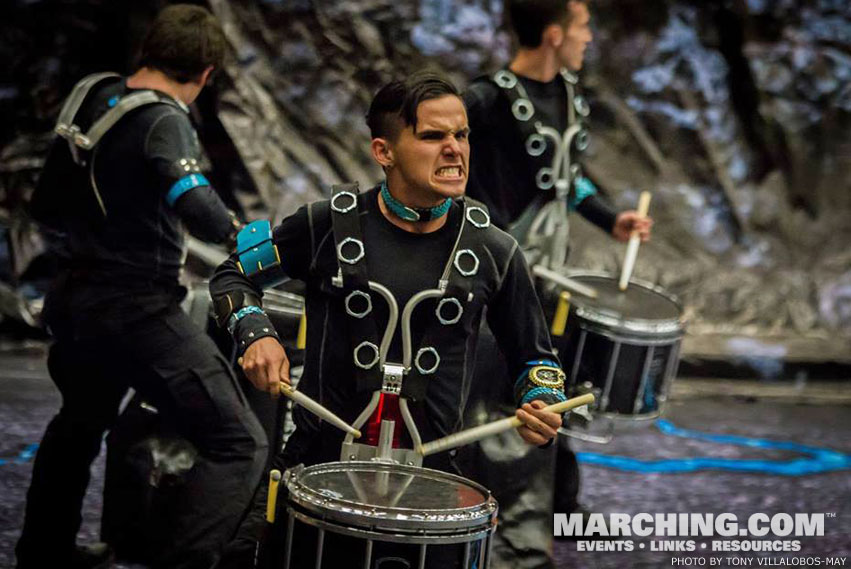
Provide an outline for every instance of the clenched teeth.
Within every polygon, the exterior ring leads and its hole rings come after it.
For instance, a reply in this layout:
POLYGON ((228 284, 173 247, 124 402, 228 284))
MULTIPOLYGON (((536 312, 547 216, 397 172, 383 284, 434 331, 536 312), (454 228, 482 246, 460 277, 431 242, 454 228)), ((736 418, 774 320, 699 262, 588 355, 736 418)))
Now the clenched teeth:
POLYGON ((445 167, 439 168, 436 172, 437 176, 456 177, 461 176, 461 168, 458 166, 452 166, 450 167, 445 167))

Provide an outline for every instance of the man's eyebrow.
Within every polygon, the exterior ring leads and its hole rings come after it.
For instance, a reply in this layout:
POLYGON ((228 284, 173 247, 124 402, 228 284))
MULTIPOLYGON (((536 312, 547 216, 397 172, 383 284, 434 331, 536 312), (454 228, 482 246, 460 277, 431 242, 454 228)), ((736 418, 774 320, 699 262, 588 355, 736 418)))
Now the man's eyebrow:
POLYGON ((470 131, 469 125, 459 129, 452 129, 430 128, 422 130, 415 132, 417 137, 435 134, 445 135, 446 134, 469 133, 470 131))

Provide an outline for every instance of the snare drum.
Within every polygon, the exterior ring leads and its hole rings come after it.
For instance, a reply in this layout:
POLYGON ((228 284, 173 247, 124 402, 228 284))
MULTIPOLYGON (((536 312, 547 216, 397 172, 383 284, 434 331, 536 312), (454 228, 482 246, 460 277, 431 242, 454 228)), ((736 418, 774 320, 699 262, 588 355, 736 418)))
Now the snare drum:
POLYGON ((682 307, 676 299, 661 288, 641 281, 631 281, 626 291, 619 291, 618 279, 605 273, 570 273, 570 278, 597 290, 598 298, 591 299, 576 294, 572 296, 565 337, 553 339, 568 377, 569 389, 574 393, 588 391, 594 392, 597 398, 596 409, 600 414, 638 419, 655 418, 660 414, 678 367, 680 346, 685 329, 682 307))
POLYGON ((306 467, 302 465, 287 470, 284 481, 288 491, 288 515, 284 569, 314 568, 403 569, 441 568, 486 569, 488 561, 489 548, 497 510, 496 502, 487 489, 462 477, 439 471, 417 467, 375 462, 333 462, 306 467))

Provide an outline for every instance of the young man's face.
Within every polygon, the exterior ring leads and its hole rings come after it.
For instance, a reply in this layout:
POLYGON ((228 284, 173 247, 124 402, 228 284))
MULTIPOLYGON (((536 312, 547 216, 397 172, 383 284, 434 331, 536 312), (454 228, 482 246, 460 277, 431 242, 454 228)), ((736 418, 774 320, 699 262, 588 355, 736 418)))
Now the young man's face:
POLYGON ((570 18, 569 23, 565 29, 564 40, 559 48, 559 59, 564 66, 573 71, 579 71, 582 67, 586 48, 593 38, 590 26, 590 13, 585 3, 574 1, 568 1, 568 9, 570 18))
POLYGON ((391 142, 394 158, 393 168, 387 173, 397 182, 398 189, 406 195, 395 196, 414 207, 430 207, 438 204, 448 197, 461 197, 466 188, 470 152, 468 120, 463 102, 458 96, 447 95, 421 102, 417 109, 416 132, 411 125, 402 129, 395 142, 391 142))

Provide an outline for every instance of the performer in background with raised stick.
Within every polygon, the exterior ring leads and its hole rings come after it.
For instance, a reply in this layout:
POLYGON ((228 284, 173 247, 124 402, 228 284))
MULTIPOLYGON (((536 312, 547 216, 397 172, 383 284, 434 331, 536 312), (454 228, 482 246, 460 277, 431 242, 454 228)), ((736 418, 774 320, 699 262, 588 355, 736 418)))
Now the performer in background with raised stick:
MULTIPOLYGON (((472 375, 476 338, 486 306, 488 323, 508 356, 509 386, 515 393, 520 436, 531 445, 544 445, 554 437, 563 417, 542 408, 564 400, 563 374, 552 351, 545 320, 517 241, 492 224, 485 206, 464 198, 469 164, 468 124, 463 102, 456 88, 439 75, 423 72, 384 86, 373 99, 367 118, 372 135, 371 154, 384 171, 387 179, 362 194, 354 183, 335 186, 331 200, 305 206, 272 230, 258 221, 243 230, 236 254, 218 268, 210 287, 220 321, 233 332, 247 377, 260 389, 278 392, 280 382, 289 383, 287 357, 261 307, 262 289, 286 275, 306 282, 307 335, 304 374, 298 389, 358 429, 362 412, 380 393, 383 410, 407 406, 424 443, 463 429, 462 417, 472 375)), ((294 412, 296 428, 275 466, 283 471, 302 462, 307 465, 340 460, 344 433, 298 408, 294 412)), ((255 540, 264 526, 265 499, 262 492, 234 547, 230 566, 250 566, 255 540)), ((423 466, 457 472, 452 452, 426 456, 423 466)), ((327 545, 326 553, 340 557, 338 567, 350 566, 353 558, 346 548, 327 545)), ((376 421, 365 424, 364 444, 377 440, 376 421)), ((435 568, 460 567, 451 549, 435 568)), ((295 552, 295 559, 309 559, 313 552, 295 552)), ((393 444, 413 448, 412 441, 397 441, 393 444)))
MULTIPOLYGON (((521 244, 536 275, 542 278, 564 270, 568 252, 568 212, 576 211, 619 241, 625 241, 636 231, 642 240, 648 240, 652 221, 633 211, 616 212, 601 198, 594 183, 581 171, 580 156, 588 145, 589 136, 586 123, 591 107, 580 93, 577 73, 582 67, 586 49, 592 38, 589 7, 585 1, 545 0, 508 0, 505 8, 519 47, 508 67, 474 81, 464 95, 470 121, 472 156, 468 195, 487 204, 495 224, 509 231, 521 244)), ((504 452, 490 444, 495 455, 493 461, 487 458, 486 451, 473 458, 486 479, 473 478, 490 487, 502 504, 501 517, 503 521, 496 544, 497 560, 504 555, 507 567, 536 567, 549 565, 549 544, 526 540, 526 535, 538 536, 541 532, 528 532, 519 527, 512 535, 512 502, 519 504, 516 520, 528 525, 537 515, 542 526, 552 525, 550 516, 522 509, 518 484, 540 484, 541 471, 546 469, 539 454, 537 465, 519 456, 515 462, 505 460, 504 452), (503 476, 494 474, 501 468, 503 476)), ((568 512, 578 510, 579 468, 564 436, 558 443, 555 503, 555 511, 568 512)), ((493 375, 500 371, 489 364, 495 357, 482 358, 472 398, 483 392, 491 396, 493 375)), ((593 295, 561 275, 558 284, 574 294, 593 295)), ((490 353, 494 344, 484 332, 480 351, 490 353)))

